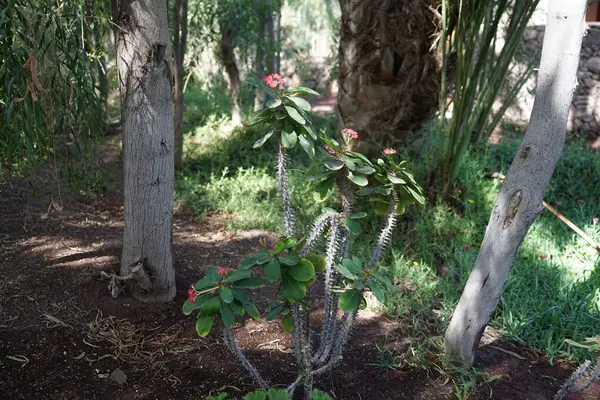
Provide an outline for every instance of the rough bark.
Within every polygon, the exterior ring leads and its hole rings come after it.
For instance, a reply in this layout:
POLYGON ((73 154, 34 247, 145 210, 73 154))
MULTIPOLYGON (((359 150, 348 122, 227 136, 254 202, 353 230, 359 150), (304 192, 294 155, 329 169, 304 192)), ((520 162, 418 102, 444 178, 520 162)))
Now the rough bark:
POLYGON ((174 71, 174 139, 175 146, 174 148, 175 168, 180 170, 182 166, 183 144, 183 126, 184 104, 183 90, 184 84, 184 58, 186 49, 187 35, 188 0, 175 0, 173 8, 173 29, 174 33, 173 48, 175 66, 174 71))
POLYGON ((113 16, 116 28, 117 62, 121 99, 123 142, 124 198, 124 225, 123 248, 120 271, 121 276, 133 275, 129 286, 133 297, 145 302, 163 302, 172 300, 175 296, 175 276, 172 264, 172 223, 174 184, 174 128, 171 78, 171 51, 167 20, 167 6, 165 0, 113 0, 113 16))
MULTIPOLYGON (((107 109, 107 102, 109 87, 108 79, 106 76, 106 58, 104 55, 93 61, 94 68, 97 72, 98 78, 98 86, 103 116, 106 117, 107 109)), ((94 44, 96 51, 103 50, 101 24, 99 20, 93 22, 93 30, 94 44)), ((93 11, 92 15, 98 15, 98 0, 94 0, 93 5, 93 11)))
POLYGON ((543 196, 563 149, 571 98, 577 82, 576 75, 582 39, 585 29, 584 21, 586 0, 552 0, 549 8, 535 100, 527 132, 510 168, 492 211, 480 252, 445 335, 445 347, 447 354, 455 355, 467 363, 474 362, 474 353, 485 328, 498 304, 513 260, 530 226, 543 209, 543 196))
POLYGON ((242 120, 241 112, 240 97, 241 85, 239 71, 236 60, 235 51, 235 14, 233 11, 234 17, 226 24, 222 24, 221 27, 220 54, 221 60, 225 68, 228 77, 231 100, 231 116, 233 125, 240 125, 242 120))
POLYGON ((438 108, 441 62, 435 51, 435 40, 440 31, 439 19, 434 11, 440 1, 405 0, 401 1, 379 0, 340 0, 341 13, 340 60, 338 101, 338 124, 342 127, 349 127, 368 134, 376 143, 401 141, 415 128, 432 117, 438 108))
MULTIPOLYGON (((255 65, 254 64, 255 74, 261 79, 265 73, 264 67, 266 44, 266 37, 267 17, 266 12, 259 16, 258 33, 258 40, 256 44, 257 48, 256 50, 255 65)), ((257 111, 261 109, 264 101, 263 92, 258 86, 255 91, 255 99, 254 110, 257 111)), ((260 3, 256 7, 260 9, 260 3)), ((259 0, 259 2, 263 2, 263 0, 259 0)))

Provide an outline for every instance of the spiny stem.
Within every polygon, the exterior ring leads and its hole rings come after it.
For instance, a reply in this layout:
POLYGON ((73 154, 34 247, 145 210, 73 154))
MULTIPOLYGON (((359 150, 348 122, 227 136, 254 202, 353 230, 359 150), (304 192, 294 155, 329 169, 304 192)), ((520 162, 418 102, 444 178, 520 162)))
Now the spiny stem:
MULTIPOLYGON (((344 217, 348 219, 351 214, 352 210, 353 194, 345 177, 338 180, 340 191, 340 197, 342 205, 344 217)), ((346 228, 342 237, 341 252, 341 257, 346 259, 349 255, 350 231, 346 228)))
POLYGON ((388 209, 387 218, 386 222, 381 231, 378 240, 377 244, 373 251, 371 259, 367 267, 369 270, 374 268, 376 264, 379 260, 385 247, 387 246, 391 238, 392 233, 396 223, 397 201, 397 196, 394 191, 388 209))
POLYGON ((321 236, 326 227, 331 223, 332 219, 337 217, 338 214, 331 211, 326 211, 317 218, 315 220, 313 223, 313 227, 300 253, 300 256, 304 256, 309 253, 316 242, 321 236))
POLYGON ((294 233, 294 216, 291 201, 291 191, 289 186, 287 170, 287 152, 280 140, 279 147, 277 165, 277 175, 279 190, 282 197, 283 205, 284 229, 286 236, 291 237, 294 233))
POLYGON ((251 363, 244 354, 242 350, 238 345, 232 330, 228 328, 224 327, 223 331, 225 343, 230 347, 242 365, 249 373, 258 385, 264 389, 268 391, 269 386, 266 382, 261 376, 258 371, 251 363))

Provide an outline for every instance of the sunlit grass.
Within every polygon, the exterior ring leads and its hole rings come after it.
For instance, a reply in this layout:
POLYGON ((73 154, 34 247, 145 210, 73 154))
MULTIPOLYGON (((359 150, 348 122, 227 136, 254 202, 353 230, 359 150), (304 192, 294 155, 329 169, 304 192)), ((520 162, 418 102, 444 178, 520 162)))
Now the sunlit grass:
MULTIPOLYGON (((386 312, 410 322, 410 330, 431 336, 442 335, 474 263, 501 183, 486 176, 486 172, 500 172, 506 174, 519 143, 518 139, 507 135, 502 144, 467 153, 459 174, 461 189, 456 194, 458 204, 451 207, 443 203, 430 204, 424 209, 412 208, 400 219, 392 244, 392 250, 380 263, 379 268, 391 272, 399 290, 386 312)), ((600 261, 598 253, 581 238, 549 212, 545 212, 534 223, 515 259, 498 309, 494 315, 491 325, 508 339, 519 342, 543 352, 553 361, 558 358, 568 358, 580 361, 587 356, 585 350, 567 345, 563 339, 579 340, 600 334, 600 261)), ((252 149, 252 145, 264 132, 241 128, 232 129, 225 117, 207 116, 202 126, 193 128, 186 139, 185 168, 177 178, 177 198, 200 215, 213 211, 226 213, 230 229, 261 229, 280 232, 281 204, 277 193, 274 167, 275 143, 268 143, 260 150, 252 149)), ((600 224, 594 224, 593 217, 600 217, 600 158, 579 141, 566 148, 546 195, 546 200, 598 242, 600 238, 600 224)), ((323 205, 313 202, 311 189, 303 171, 309 165, 305 154, 293 151, 290 177, 299 229, 306 230, 323 205)), ((364 232, 353 244, 352 253, 368 258, 376 237, 379 221, 377 217, 371 216, 362 222, 364 232)), ((335 129, 334 117, 322 117, 315 120, 316 128, 331 131, 335 129)), ((432 155, 422 154, 413 163, 417 176, 426 174, 417 167, 432 155)), ((359 206, 369 206, 365 199, 359 206)))

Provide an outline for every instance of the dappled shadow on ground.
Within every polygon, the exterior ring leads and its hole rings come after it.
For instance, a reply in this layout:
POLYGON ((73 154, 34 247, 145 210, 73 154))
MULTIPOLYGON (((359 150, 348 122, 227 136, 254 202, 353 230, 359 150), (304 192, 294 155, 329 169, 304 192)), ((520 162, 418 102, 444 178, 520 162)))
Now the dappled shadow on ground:
MULTIPOLYGON (((234 399, 255 386, 227 349, 217 331, 206 338, 196 337, 193 318, 183 316, 180 307, 186 297, 185 284, 179 285, 177 299, 167 304, 144 304, 133 301, 124 293, 117 300, 110 297, 106 281, 99 280, 99 271, 118 271, 121 247, 122 217, 119 158, 106 157, 111 192, 95 200, 63 195, 60 206, 48 212, 50 192, 29 199, 27 182, 14 182, 0 187, 0 387, 0 399, 28 399, 38 397, 52 399, 194 399, 223 390, 229 391, 234 399), (108 376, 118 367, 127 374, 127 382, 121 387, 108 376)), ((362 313, 343 362, 336 370, 319 378, 318 386, 342 399, 450 399, 455 397, 452 383, 432 366, 429 373, 409 362, 408 347, 414 339, 409 335, 410 319, 391 319, 375 314, 362 313), (381 360, 386 349, 394 355, 391 365, 381 360)), ((229 232, 222 216, 213 213, 200 222, 188 212, 176 211, 174 227, 175 269, 186 279, 198 279, 207 265, 232 266, 258 247, 260 238, 272 241, 272 235, 261 231, 229 232)), ((508 344, 497 344, 523 356, 523 359, 488 346, 480 352, 479 365, 500 378, 482 386, 473 398, 480 399, 539 398, 549 399, 568 374, 568 369, 548 366, 547 362, 508 344)), ((282 333, 279 324, 246 320, 234 329, 241 345, 272 384, 286 384, 295 378, 289 335, 282 333)))

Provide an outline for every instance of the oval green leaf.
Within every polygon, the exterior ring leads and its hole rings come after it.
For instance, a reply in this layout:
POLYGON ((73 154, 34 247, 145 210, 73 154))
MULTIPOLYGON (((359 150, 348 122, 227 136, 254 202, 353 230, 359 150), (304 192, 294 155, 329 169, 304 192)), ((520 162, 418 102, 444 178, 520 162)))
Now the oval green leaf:
POLYGON ((233 294, 230 288, 226 286, 221 286, 220 292, 219 293, 221 300, 225 303, 231 303, 233 300, 233 294))
POLYGON ((355 175, 351 172, 349 172, 348 177, 348 179, 357 185, 363 187, 368 185, 368 179, 363 175, 355 175))
POLYGON ((207 336, 210 332, 214 323, 214 314, 210 315, 200 315, 197 320, 195 326, 196 331, 199 337, 203 337, 207 336))
POLYGON ((259 148, 263 146, 273 134, 274 132, 275 131, 271 131, 265 135, 254 143, 253 148, 259 148))
POLYGON ((295 106, 304 111, 311 111, 311 106, 308 101, 300 97, 295 97, 297 96, 292 97, 286 96, 286 98, 293 102, 295 106))
POLYGON ((325 167, 331 170, 338 170, 342 168, 343 168, 344 164, 341 160, 335 159, 329 159, 324 162, 325 167))
POLYGON ((266 106, 271 109, 276 108, 282 104, 282 101, 278 98, 274 99, 271 99, 266 102, 266 106))
POLYGON ((298 140, 298 138, 296 132, 292 130, 288 131, 287 132, 284 128, 281 133, 281 137, 282 145, 286 148, 293 148, 296 144, 298 140))
POLYGON ((257 278, 247 278, 236 281, 232 285, 233 287, 237 289, 255 289, 260 288, 264 286, 264 282, 263 279, 257 278))
POLYGON ((232 328, 235 322, 235 316, 229 304, 225 303, 221 303, 220 312, 221 318, 226 327, 232 328))
POLYGON ((317 273, 325 271, 326 267, 326 257, 322 255, 316 254, 310 254, 304 257, 308 260, 313 264, 315 273, 317 273))
POLYGON ((279 261, 273 257, 265 267, 264 274, 266 280, 270 282, 274 282, 278 280, 279 280, 280 274, 280 269, 281 269, 279 261))
POLYGON ((213 315, 219 311, 221 303, 221 301, 220 297, 214 296, 213 296, 208 299, 204 301, 201 307, 201 314, 206 315, 213 315))
POLYGON ((306 123, 305 119, 304 119, 294 107, 289 106, 285 106, 285 108, 288 114, 293 120, 302 125, 305 125, 306 123))
POLYGON ((313 264, 309 260, 305 258, 301 258, 297 264, 287 269, 287 271, 291 277, 298 281, 305 282, 310 281, 315 275, 315 270, 313 264))
POLYGON ((339 298, 338 304, 340 309, 345 312, 351 312, 356 311, 359 307, 361 299, 361 293, 356 289, 349 289, 344 292, 339 298))
POLYGON ((292 255, 283 255, 279 257, 279 261, 283 264, 289 266, 295 266, 299 261, 300 260, 299 257, 292 255))
POLYGON ((294 323, 293 319, 291 315, 288 315, 284 317, 282 321, 282 327, 285 332, 290 333, 294 330, 294 323))

